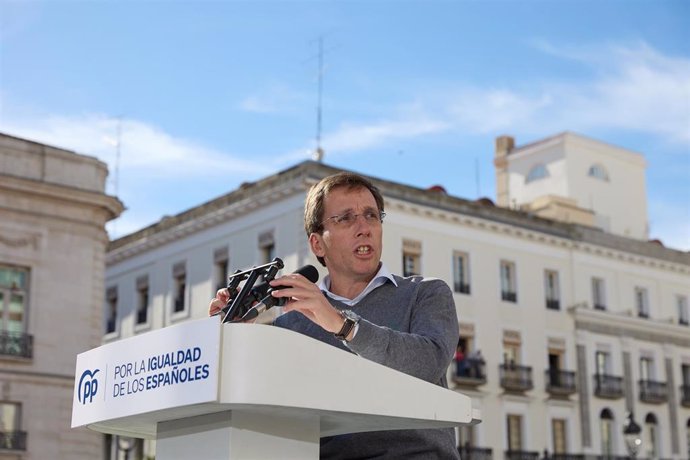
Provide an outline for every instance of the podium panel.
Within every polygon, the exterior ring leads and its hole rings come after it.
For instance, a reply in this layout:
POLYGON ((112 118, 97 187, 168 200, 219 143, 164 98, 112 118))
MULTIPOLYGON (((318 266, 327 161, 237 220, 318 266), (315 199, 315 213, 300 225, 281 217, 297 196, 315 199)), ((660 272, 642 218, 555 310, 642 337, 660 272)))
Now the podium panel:
POLYGON ((444 428, 479 423, 480 416, 466 396, 399 372, 289 330, 259 324, 220 324, 217 318, 205 318, 158 330, 93 349, 78 356, 74 397, 72 426, 86 426, 100 432, 157 440, 158 459, 318 458, 320 437, 348 433, 397 429, 444 428))

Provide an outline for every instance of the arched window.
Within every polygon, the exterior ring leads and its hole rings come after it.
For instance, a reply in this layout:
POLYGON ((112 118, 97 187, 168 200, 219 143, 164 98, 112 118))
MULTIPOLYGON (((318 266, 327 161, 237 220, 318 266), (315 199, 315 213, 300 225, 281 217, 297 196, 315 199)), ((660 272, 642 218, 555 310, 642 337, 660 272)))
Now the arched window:
POLYGON ((605 181, 609 181, 609 176, 606 170, 602 165, 598 164, 593 164, 588 171, 588 176, 605 181))
POLYGON ((601 447, 601 455, 604 457, 610 457, 614 455, 614 445, 615 421, 612 413, 607 407, 600 412, 600 425, 601 447))
POLYGON ((659 452, 659 443, 657 417, 652 413, 648 413, 645 419, 645 426, 643 431, 646 433, 646 442, 643 444, 647 452, 646 458, 658 458, 659 452))
POLYGON ((525 180, 525 183, 529 183, 536 180, 548 177, 549 175, 548 171, 545 166, 545 165, 540 163, 532 167, 529 172, 525 180))

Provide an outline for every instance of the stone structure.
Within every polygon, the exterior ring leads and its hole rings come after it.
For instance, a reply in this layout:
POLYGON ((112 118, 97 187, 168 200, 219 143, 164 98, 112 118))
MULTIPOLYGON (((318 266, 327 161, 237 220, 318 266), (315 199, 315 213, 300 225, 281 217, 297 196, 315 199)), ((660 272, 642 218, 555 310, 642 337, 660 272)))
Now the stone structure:
POLYGON ((102 435, 86 430, 72 430, 70 426, 76 354, 101 344, 103 327, 103 285, 107 236, 104 225, 124 210, 119 200, 104 193, 108 167, 97 159, 0 133, 0 458, 31 460, 56 459, 72 460, 101 458, 103 451, 102 435))
MULTIPOLYGON (((471 201, 447 195, 440 186, 427 190, 375 178, 386 200, 383 260, 394 273, 416 272, 446 280, 454 291, 466 361, 448 369, 456 389, 469 395, 483 414, 483 424, 457 433, 464 458, 535 459, 544 453, 626 456, 622 433, 626 410, 633 409, 646 437, 644 457, 687 458, 690 448, 686 425, 690 424, 690 330, 687 311, 690 294, 690 254, 644 240, 645 205, 627 217, 590 204, 579 195, 590 180, 602 180, 596 167, 590 177, 590 165, 603 165, 613 188, 621 180, 635 190, 644 190, 644 183, 634 183, 644 162, 638 154, 569 133, 523 147, 515 147, 513 138, 498 138, 496 156, 499 207, 487 199, 471 201), (568 178, 566 189, 559 183, 531 195, 522 188, 534 166, 543 165, 547 171, 536 171, 534 183, 557 176, 547 159, 558 158, 559 177, 568 178), (609 231, 597 224, 609 220, 609 231), (629 227, 631 236, 621 236, 629 227), (540 158, 542 146, 547 158, 540 158)), ((337 169, 309 160, 257 182, 245 184, 233 192, 111 242, 108 250, 106 276, 108 326, 105 342, 207 315, 208 300, 231 271, 262 263, 276 254, 285 260, 286 272, 308 263, 320 266, 309 251, 302 223, 303 204, 308 187, 337 169)), ((261 318, 267 322, 280 311, 274 307, 261 318)))

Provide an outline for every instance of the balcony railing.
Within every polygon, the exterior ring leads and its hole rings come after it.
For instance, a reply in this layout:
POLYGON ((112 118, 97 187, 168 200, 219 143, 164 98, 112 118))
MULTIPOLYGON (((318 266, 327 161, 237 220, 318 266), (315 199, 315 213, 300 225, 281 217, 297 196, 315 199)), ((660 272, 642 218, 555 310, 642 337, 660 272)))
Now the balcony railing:
POLYGON ((484 448, 469 446, 465 446, 463 447, 458 447, 459 454, 462 460, 492 460, 492 448, 484 448))
POLYGON ((10 356, 24 358, 33 358, 33 336, 28 334, 2 331, 0 334, 0 356, 10 356))
POLYGON ((595 395, 601 398, 610 399, 618 399, 624 397, 623 386, 623 378, 604 374, 594 374, 594 381, 595 385, 594 390, 595 395))
POLYGON ((503 301, 516 302, 517 298, 517 296, 516 292, 506 291, 502 291, 501 293, 501 297, 503 301))
POLYGON ((466 358, 456 362, 455 373, 452 380, 458 385, 465 386, 475 387, 486 383, 485 361, 481 359, 466 358))
POLYGON ((507 450, 505 453, 505 460, 539 460, 539 452, 528 451, 507 450))
POLYGON ((681 404, 685 407, 690 407, 690 384, 685 384, 680 386, 680 394, 681 404))
POLYGON ((546 308, 552 310, 560 310, 560 301, 557 299, 546 299, 546 308))
POLYGON ((466 283, 462 282, 455 281, 454 284, 454 291, 460 293, 466 294, 470 294, 470 285, 466 283))
POLYGON ((576 393, 576 373, 573 371, 569 371, 557 369, 549 369, 545 371, 546 391, 555 396, 566 396, 576 393))
POLYGON ((602 304, 594 304, 594 309, 604 311, 606 310, 606 305, 602 304))
POLYGON ((532 368, 529 366, 523 366, 509 363, 499 365, 500 383, 503 388, 509 391, 516 391, 521 392, 531 390, 533 387, 532 374, 532 368))
POLYGON ((667 402, 668 398, 668 390, 666 382, 661 382, 649 380, 640 380, 638 381, 640 391, 639 395, 640 401, 648 403, 658 404, 667 402))
POLYGON ((0 450, 25 451, 27 443, 27 433, 24 431, 12 431, 4 432, 0 431, 0 450))
POLYGON ((584 460, 586 455, 582 454, 560 453, 555 453, 548 455, 544 455, 543 459, 546 460, 584 460))

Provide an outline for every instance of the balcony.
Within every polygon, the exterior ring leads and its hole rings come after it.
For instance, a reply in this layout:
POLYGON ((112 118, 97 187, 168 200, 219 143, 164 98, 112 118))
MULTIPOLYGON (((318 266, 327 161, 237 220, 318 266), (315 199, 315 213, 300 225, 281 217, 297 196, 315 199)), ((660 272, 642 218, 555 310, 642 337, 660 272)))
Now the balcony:
POLYGON ((544 460, 584 460, 586 455, 582 454, 559 453, 555 453, 548 456, 544 455, 544 460))
POLYGON ((499 367, 500 383, 503 388, 508 391, 518 392, 522 392, 530 390, 533 388, 532 374, 532 368, 529 366, 524 366, 513 364, 501 364, 499 367))
POLYGON ((510 450, 506 450, 505 453, 505 460, 539 460, 539 452, 526 451, 510 450))
POLYGON ((4 357, 33 358, 33 336, 28 334, 2 331, 0 334, 0 356, 4 357))
POLYGON ((639 388, 639 398, 641 402, 656 404, 664 403, 668 401, 668 390, 666 382, 660 382, 649 380, 638 380, 639 388))
POLYGON ((25 451, 26 449, 27 433, 24 431, 10 431, 6 432, 0 431, 0 451, 4 450, 15 451, 25 451))
POLYGON ((624 397, 623 384, 623 378, 604 374, 594 374, 594 394, 598 397, 606 399, 618 399, 624 397))
POLYGON ((454 291, 458 293, 469 294, 470 294, 470 285, 463 282, 454 281, 454 291))
POLYGON ((690 407, 690 384, 685 384, 680 386, 680 397, 681 405, 684 407, 690 407))
POLYGON ((557 299, 546 299, 546 308, 552 310, 560 310, 560 301, 557 299))
POLYGON ((517 296, 516 292, 504 291, 501 292, 501 297, 503 301, 514 302, 518 301, 517 300, 517 296))
POLYGON ((576 373, 573 371, 568 371, 557 369, 547 369, 545 373, 546 391, 550 393, 553 396, 566 397, 576 392, 576 373))
POLYGON ((492 460, 492 448, 484 448, 469 446, 465 446, 463 447, 458 447, 459 452, 462 460, 492 460))
POLYGON ((460 361, 456 361, 455 373, 453 376, 453 380, 457 385, 465 387, 476 387, 486 383, 485 361, 481 359, 466 358, 460 361))
POLYGON ((604 304, 600 304, 596 303, 594 305, 594 309, 602 311, 604 311, 606 310, 606 306, 604 304))

